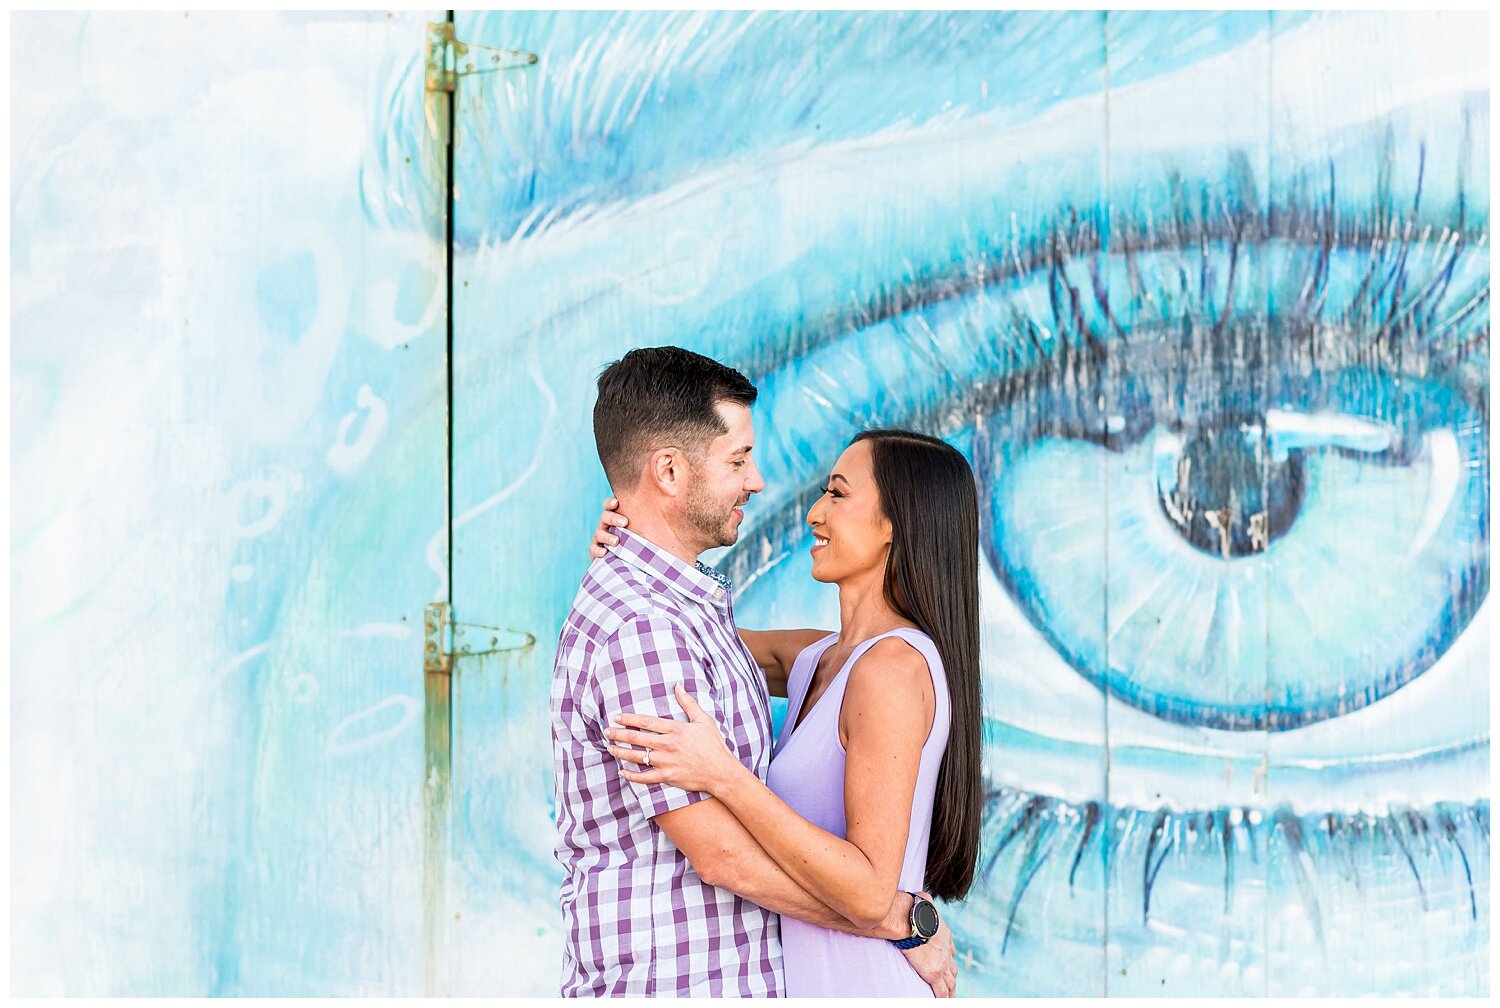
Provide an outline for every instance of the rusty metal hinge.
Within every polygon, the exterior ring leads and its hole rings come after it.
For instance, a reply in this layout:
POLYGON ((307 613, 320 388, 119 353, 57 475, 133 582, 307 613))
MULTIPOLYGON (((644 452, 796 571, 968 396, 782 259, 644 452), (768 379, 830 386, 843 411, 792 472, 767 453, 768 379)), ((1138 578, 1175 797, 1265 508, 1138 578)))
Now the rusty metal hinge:
POLYGON ((459 623, 453 620, 451 604, 446 603, 432 603, 426 607, 424 614, 425 641, 424 646, 424 670, 430 673, 451 674, 455 658, 473 657, 529 648, 535 646, 536 638, 530 633, 476 624, 459 623))
POLYGON ((452 665, 452 632, 451 607, 446 603, 431 603, 424 610, 424 671, 428 673, 450 674, 452 665))
POLYGON ((527 67, 536 64, 539 58, 534 52, 497 48, 456 40, 454 33, 454 25, 450 22, 427 22, 428 48, 426 66, 425 89, 430 92, 455 92, 458 77, 527 67))

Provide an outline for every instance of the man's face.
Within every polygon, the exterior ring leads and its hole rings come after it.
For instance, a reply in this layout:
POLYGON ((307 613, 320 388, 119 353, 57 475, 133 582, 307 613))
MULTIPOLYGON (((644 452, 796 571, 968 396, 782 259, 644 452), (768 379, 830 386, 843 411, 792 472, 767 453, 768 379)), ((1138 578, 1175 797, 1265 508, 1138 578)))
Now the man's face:
POLYGON ((727 428, 727 433, 712 441, 702 455, 689 461, 693 477, 681 506, 685 535, 698 539, 704 549, 733 545, 737 540, 743 516, 743 505, 765 486, 751 454, 753 446, 753 432, 750 409, 738 404, 722 401, 716 404, 716 411, 727 428))

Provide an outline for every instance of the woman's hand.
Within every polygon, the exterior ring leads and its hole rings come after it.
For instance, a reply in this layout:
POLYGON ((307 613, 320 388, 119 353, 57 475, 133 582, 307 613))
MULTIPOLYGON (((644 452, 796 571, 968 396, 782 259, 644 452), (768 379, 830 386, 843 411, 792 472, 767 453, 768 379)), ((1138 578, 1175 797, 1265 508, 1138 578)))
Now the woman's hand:
POLYGON ((956 950, 952 933, 945 921, 941 921, 939 930, 931 940, 916 948, 903 951, 908 963, 929 986, 936 998, 951 998, 956 996, 957 975, 956 950))
POLYGON ((632 782, 646 784, 664 783, 689 791, 715 792, 737 772, 746 772, 744 767, 728 748, 718 725, 706 713, 679 683, 675 688, 678 703, 690 719, 686 722, 624 712, 614 718, 621 727, 607 729, 603 734, 613 743, 608 752, 635 767, 621 771, 621 776, 632 782), (624 748, 620 742, 637 748, 624 748))
POLYGON ((620 540, 609 531, 613 527, 626 527, 629 520, 618 512, 619 500, 611 496, 604 501, 599 525, 595 532, 590 548, 590 556, 595 559, 604 557, 609 547, 618 545, 620 540))

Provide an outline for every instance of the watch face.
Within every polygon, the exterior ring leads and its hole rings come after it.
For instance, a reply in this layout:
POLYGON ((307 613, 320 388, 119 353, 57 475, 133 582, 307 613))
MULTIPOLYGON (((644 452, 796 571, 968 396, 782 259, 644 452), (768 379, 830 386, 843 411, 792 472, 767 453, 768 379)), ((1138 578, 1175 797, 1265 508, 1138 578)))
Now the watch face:
POLYGON ((913 908, 913 919, 919 935, 925 938, 931 938, 938 930, 940 921, 938 912, 933 904, 927 901, 919 900, 913 908))

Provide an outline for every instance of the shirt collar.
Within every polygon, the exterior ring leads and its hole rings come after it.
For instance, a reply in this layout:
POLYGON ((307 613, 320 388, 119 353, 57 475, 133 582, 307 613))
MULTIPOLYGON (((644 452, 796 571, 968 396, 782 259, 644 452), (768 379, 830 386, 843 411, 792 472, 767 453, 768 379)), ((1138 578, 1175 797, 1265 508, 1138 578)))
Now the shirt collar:
POLYGON ((732 590, 732 585, 728 577, 699 561, 691 566, 638 534, 617 528, 612 530, 619 540, 619 544, 611 549, 612 553, 639 570, 688 598, 720 608, 727 608, 732 590))

